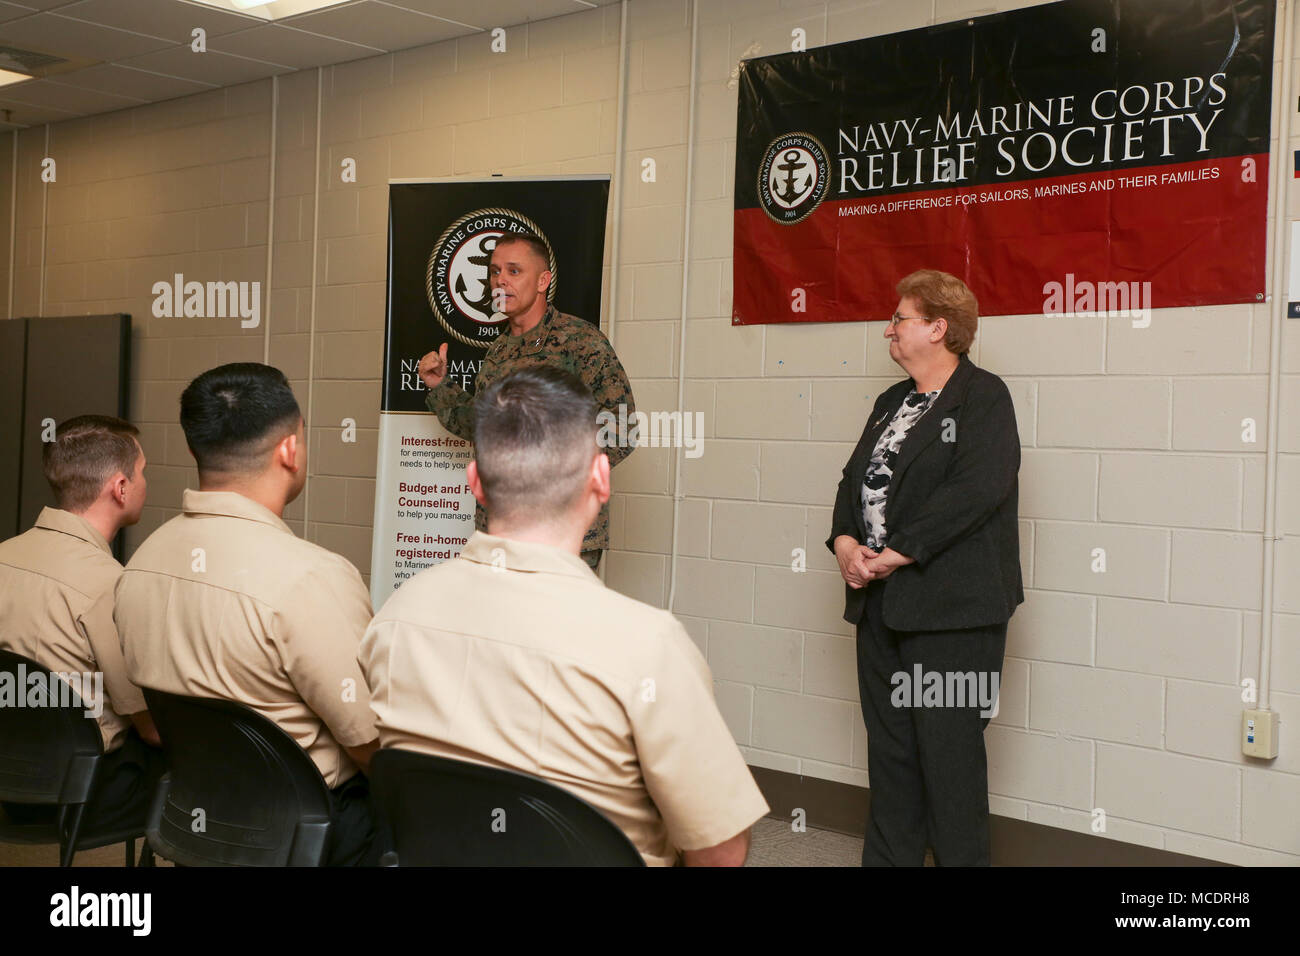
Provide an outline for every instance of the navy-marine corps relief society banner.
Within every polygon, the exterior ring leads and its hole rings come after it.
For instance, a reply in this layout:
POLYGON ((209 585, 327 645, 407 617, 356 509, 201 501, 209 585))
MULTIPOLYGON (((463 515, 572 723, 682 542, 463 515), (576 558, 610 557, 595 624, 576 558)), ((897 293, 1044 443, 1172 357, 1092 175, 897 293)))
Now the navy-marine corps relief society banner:
POLYGON ((1013 12, 747 61, 740 72, 734 220, 734 324, 887 319, 896 306, 895 282, 918 268, 939 268, 966 279, 987 315, 1091 312, 1089 298, 1072 292, 1105 282, 1145 290, 1156 308, 1261 301, 1264 290, 1270 108, 1275 8, 1272 0, 1068 0, 1013 12))
POLYGON ((534 233, 546 242, 553 276, 547 299, 559 310, 598 324, 600 316, 609 176, 495 178, 471 181, 390 180, 387 311, 380 418, 371 577, 372 603, 377 610, 398 586, 422 569, 456 557, 474 530, 475 502, 466 482, 465 468, 472 456, 472 444, 448 432, 425 405, 427 391, 418 374, 419 358, 447 342, 448 379, 471 393, 487 349, 507 327, 506 317, 494 310, 488 279, 490 257, 498 238, 506 231, 534 233))

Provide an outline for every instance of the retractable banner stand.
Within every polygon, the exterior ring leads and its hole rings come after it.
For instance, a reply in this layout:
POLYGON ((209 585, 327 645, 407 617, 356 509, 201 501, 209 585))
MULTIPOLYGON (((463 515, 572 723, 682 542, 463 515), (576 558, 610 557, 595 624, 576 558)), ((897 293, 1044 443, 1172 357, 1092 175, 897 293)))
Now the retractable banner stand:
POLYGON ((829 322, 887 318, 897 305, 896 281, 919 268, 938 268, 963 277, 977 295, 984 315, 1110 313, 1141 296, 1143 309, 1262 301, 1264 284, 1275 0, 1067 0, 949 24, 746 61, 740 74, 734 208, 734 323, 829 322))
POLYGON ((487 268, 498 237, 509 230, 539 235, 549 246, 553 277, 547 297, 558 310, 599 323, 609 176, 492 179, 472 181, 390 180, 387 313, 378 449, 376 498, 371 572, 372 601, 376 611, 401 583, 423 569, 457 556, 474 529, 475 502, 466 482, 466 466, 472 457, 472 445, 448 432, 424 404, 427 392, 417 373, 420 357, 448 342, 448 376, 472 394, 485 351, 507 328, 506 317, 493 311, 487 268))

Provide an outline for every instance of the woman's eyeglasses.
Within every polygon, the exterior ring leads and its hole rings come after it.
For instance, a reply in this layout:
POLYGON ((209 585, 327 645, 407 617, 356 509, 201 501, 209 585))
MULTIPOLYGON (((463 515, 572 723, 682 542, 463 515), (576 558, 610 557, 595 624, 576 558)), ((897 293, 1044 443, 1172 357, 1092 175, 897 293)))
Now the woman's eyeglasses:
POLYGON ((925 321, 930 321, 923 316, 905 316, 895 311, 888 322, 888 327, 892 328, 896 327, 900 322, 909 319, 919 319, 925 321))

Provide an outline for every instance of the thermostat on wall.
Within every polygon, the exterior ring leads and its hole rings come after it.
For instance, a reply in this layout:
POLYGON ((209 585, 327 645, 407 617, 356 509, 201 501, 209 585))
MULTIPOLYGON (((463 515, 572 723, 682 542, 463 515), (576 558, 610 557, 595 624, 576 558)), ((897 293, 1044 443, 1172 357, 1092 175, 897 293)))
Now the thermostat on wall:
POLYGON ((1247 710, 1243 712, 1242 727, 1242 748, 1244 755, 1263 758, 1275 758, 1278 754, 1278 741, 1279 715, 1276 711, 1262 710, 1247 710))

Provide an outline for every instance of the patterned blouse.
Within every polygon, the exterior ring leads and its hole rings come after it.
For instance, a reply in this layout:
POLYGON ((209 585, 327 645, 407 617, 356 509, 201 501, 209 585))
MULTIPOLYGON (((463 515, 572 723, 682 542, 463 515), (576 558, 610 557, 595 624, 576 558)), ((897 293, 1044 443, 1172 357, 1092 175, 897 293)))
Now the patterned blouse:
POLYGON ((863 543, 874 551, 883 551, 887 535, 885 513, 888 491, 899 450, 908 432, 930 407, 943 389, 938 389, 922 394, 912 389, 877 442, 864 476, 862 495, 864 523, 867 529, 867 539, 863 543))

